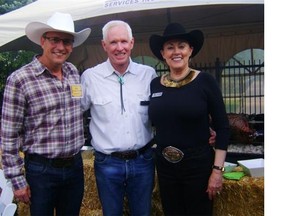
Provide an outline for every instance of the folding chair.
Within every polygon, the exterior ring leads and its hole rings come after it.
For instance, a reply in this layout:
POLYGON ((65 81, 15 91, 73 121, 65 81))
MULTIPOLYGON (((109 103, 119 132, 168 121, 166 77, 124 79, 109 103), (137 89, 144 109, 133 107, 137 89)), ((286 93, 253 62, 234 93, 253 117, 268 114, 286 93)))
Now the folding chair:
POLYGON ((3 216, 14 216, 15 212, 16 212, 17 206, 15 203, 12 203, 14 196, 12 188, 11 183, 7 181, 5 177, 2 169, 0 169, 0 215, 3 216))

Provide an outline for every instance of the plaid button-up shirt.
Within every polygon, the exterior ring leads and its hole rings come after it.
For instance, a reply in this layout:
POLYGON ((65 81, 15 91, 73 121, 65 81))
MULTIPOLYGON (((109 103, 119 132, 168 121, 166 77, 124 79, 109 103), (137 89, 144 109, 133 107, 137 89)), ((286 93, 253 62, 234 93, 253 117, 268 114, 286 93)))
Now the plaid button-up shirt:
POLYGON ((39 62, 35 57, 32 62, 26 65, 13 73, 8 77, 4 94, 2 113, 1 132, 2 164, 6 178, 11 180, 14 189, 18 189, 28 185, 23 174, 23 161, 19 154, 19 150, 28 153, 35 153, 49 158, 70 157, 79 152, 84 143, 83 121, 83 117, 80 105, 80 97, 72 97, 71 86, 76 84, 80 85, 80 77, 78 71, 75 66, 67 62, 62 65, 63 77, 61 81, 54 76, 39 62))

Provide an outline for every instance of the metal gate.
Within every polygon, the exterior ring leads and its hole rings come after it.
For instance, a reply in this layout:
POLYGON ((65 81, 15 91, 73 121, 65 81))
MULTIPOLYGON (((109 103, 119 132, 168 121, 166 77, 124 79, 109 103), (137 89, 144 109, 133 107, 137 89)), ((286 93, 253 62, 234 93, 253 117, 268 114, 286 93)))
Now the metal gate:
MULTIPOLYGON (((191 68, 210 73, 215 77, 222 91, 224 101, 226 108, 226 113, 233 113, 256 114, 264 114, 264 63, 260 61, 248 62, 240 62, 236 60, 225 64, 220 62, 219 59, 216 59, 215 64, 206 64, 192 65, 191 68)), ((155 68, 158 75, 160 75, 168 72, 168 68, 160 65, 155 68)))

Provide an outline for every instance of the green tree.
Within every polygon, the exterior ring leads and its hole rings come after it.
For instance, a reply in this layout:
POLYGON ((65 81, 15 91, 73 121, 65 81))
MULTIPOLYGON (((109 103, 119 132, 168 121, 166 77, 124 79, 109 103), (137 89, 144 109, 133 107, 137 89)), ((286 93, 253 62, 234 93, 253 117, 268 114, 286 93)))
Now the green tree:
POLYGON ((4 14, 6 13, 22 7, 35 1, 37 0, 0 0, 0 14, 4 14))
POLYGON ((7 77, 14 71, 31 61, 35 53, 30 51, 25 51, 19 50, 21 51, 13 51, 0 53, 0 69, 1 67, 0 76, 0 92, 3 91, 7 77))

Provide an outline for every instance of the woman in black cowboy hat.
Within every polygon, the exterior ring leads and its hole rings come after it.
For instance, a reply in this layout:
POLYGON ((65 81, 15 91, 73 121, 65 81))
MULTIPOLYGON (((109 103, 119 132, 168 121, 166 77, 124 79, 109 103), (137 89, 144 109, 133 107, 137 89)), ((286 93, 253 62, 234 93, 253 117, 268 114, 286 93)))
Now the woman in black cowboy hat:
POLYGON ((156 129, 156 163, 162 204, 165 215, 212 215, 213 199, 222 189, 222 174, 229 138, 229 125, 221 92, 214 78, 210 75, 206 73, 198 71, 189 67, 189 60, 199 52, 203 44, 204 40, 203 33, 197 30, 186 32, 182 25, 173 22, 166 27, 162 36, 153 34, 150 38, 150 47, 154 55, 159 59, 163 61, 169 66, 170 73, 154 79, 151 83, 151 94, 149 110, 149 116, 156 129), (214 146, 209 145, 210 127, 209 115, 212 119, 212 126, 218 135, 214 146))

